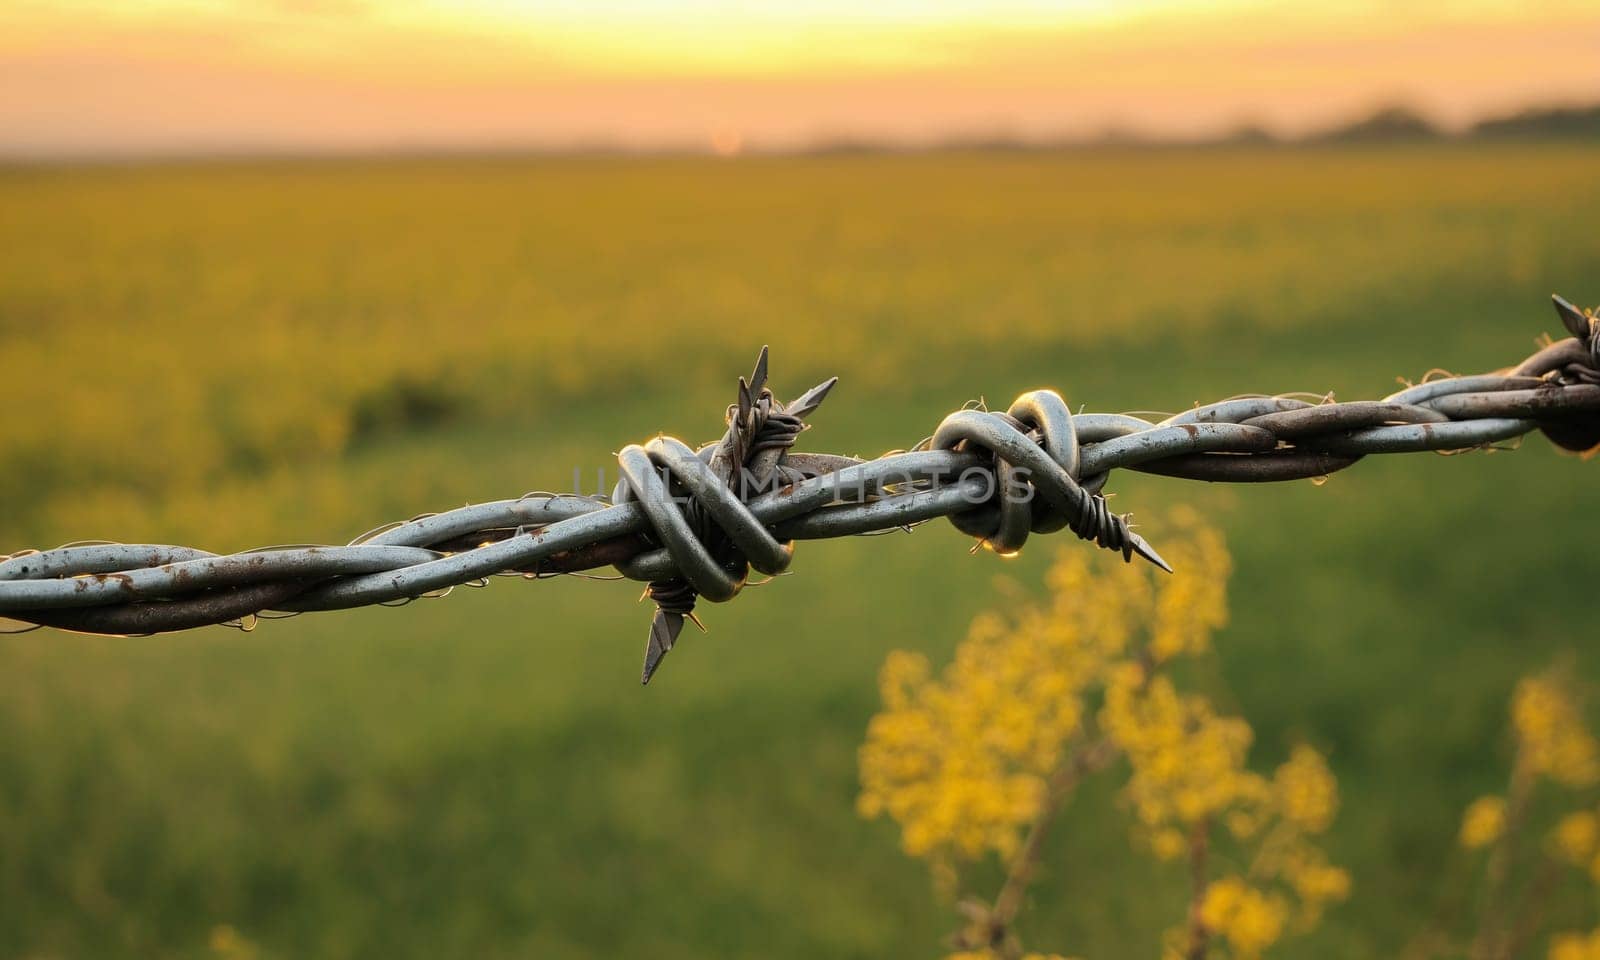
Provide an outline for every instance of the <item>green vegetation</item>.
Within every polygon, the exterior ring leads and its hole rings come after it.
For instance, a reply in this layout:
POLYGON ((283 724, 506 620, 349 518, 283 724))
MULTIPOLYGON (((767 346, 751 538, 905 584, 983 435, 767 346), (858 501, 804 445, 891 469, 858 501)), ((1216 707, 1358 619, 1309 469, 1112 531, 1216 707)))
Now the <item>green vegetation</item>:
MULTIPOLYGON (((1373 397, 1436 366, 1467 372, 1516 362, 1556 323, 1547 294, 1600 302, 1600 147, 1419 145, 1415 147, 813 157, 738 161, 588 159, 332 162, 5 170, 0 179, 0 341, 7 411, 0 419, 0 551, 98 536, 236 549, 276 542, 341 541, 385 520, 592 478, 622 443, 661 431, 707 440, 760 344, 771 343, 779 393, 842 376, 805 445, 865 455, 913 443, 962 402, 1050 384, 1091 410, 1175 408, 1237 392, 1334 391, 1342 398, 1373 397)), ((905 536, 801 545, 790 577, 703 612, 712 633, 688 635, 647 690, 635 683, 648 615, 631 584, 503 581, 444 600, 132 641, 40 632, 0 639, 0 957, 204 957, 247 941, 268 957, 926 957, 950 923, 888 825, 855 817, 856 755, 886 650, 911 647, 944 661, 1003 573, 1031 585, 1063 540, 1041 542, 1007 565, 939 523, 905 536)), ((1598 676, 1592 595, 1599 470, 1531 438, 1517 454, 1372 459, 1329 481, 1237 490, 1119 474, 1117 507, 1137 512, 1190 502, 1226 530, 1238 571, 1208 693, 1256 727, 1255 764, 1270 770, 1297 736, 1326 750, 1345 802, 1327 844, 1354 876, 1353 897, 1296 947, 1298 956, 1392 955, 1435 909, 1467 908, 1435 885, 1468 799, 1497 789, 1505 768, 1504 707, 1515 678, 1574 648, 1585 677, 1598 676)), ((1031 937, 1091 958, 1156 954, 1155 935, 1184 901, 1183 879, 1126 853, 1126 813, 1089 801, 1065 815, 1025 922, 1031 937)))

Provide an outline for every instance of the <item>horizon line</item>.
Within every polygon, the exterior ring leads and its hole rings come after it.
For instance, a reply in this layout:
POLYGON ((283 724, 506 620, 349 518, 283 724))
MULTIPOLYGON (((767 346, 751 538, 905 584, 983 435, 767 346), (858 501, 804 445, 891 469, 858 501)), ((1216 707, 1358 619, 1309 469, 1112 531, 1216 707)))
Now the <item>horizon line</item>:
POLYGON ((926 138, 823 133, 800 142, 740 142, 733 151, 719 149, 717 144, 687 137, 651 142, 632 142, 620 137, 464 142, 404 142, 337 145, 269 143, 57 150, 0 147, 0 167, 135 165, 175 163, 384 159, 646 158, 701 157, 722 159, 870 154, 908 154, 954 152, 1061 152, 1112 149, 1180 150, 1237 147, 1293 148, 1379 145, 1397 142, 1468 143, 1509 139, 1566 141, 1600 139, 1600 99, 1530 102, 1518 109, 1486 112, 1464 126, 1448 127, 1425 110, 1403 102, 1387 102, 1349 120, 1297 134, 1278 134, 1262 125, 1245 122, 1217 132, 1200 135, 1166 134, 1110 124, 1095 134, 1024 135, 1002 129, 961 131, 926 138), (1494 127, 1547 122, 1552 117, 1577 118, 1584 128, 1577 132, 1552 129, 1496 132, 1494 127))

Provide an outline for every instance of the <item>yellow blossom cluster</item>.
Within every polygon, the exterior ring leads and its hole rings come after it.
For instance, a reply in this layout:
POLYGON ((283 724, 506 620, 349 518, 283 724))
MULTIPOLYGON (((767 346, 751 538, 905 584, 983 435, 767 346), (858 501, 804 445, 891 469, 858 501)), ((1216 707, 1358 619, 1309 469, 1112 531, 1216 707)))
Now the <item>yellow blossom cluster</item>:
MULTIPOLYGON (((1579 706, 1561 672, 1552 671, 1523 678, 1515 688, 1510 711, 1512 729, 1517 742, 1513 774, 1513 792, 1530 790, 1536 780, 1544 779, 1572 788, 1588 787, 1600 780, 1600 745, 1588 729, 1579 706)), ((1559 857, 1571 863, 1591 869, 1600 882, 1600 822, 1593 811, 1578 811, 1563 819, 1551 833, 1548 844, 1559 857)), ((1495 794, 1476 798, 1464 812, 1458 836, 1461 845, 1469 849, 1485 848, 1503 837, 1508 819, 1508 800, 1495 794)))
MULTIPOLYGON (((1513 773, 1513 792, 1529 790, 1537 779, 1547 779, 1568 787, 1581 788, 1600 782, 1600 745, 1588 730, 1580 707, 1561 673, 1553 671, 1523 678, 1515 688, 1510 711, 1512 729, 1516 740, 1516 756, 1513 773)), ((1580 811, 1564 819, 1551 834, 1550 845, 1566 861, 1594 869, 1600 880, 1600 861, 1594 860, 1600 826, 1592 812, 1580 811)), ((1508 801, 1501 796, 1489 795, 1477 798, 1464 812, 1458 838, 1463 848, 1481 849, 1499 840, 1505 832, 1508 818, 1508 801)))
MULTIPOLYGON (((1594 781, 1584 762, 1592 763, 1594 742, 1583 723, 1581 711, 1559 682, 1546 678, 1523 680, 1512 709, 1522 748, 1531 752, 1537 744, 1542 749, 1537 760, 1527 760, 1527 766, 1570 786, 1587 786, 1594 781), (1535 763, 1559 764, 1565 776, 1556 776, 1554 765, 1536 769, 1535 763), (1528 734, 1530 730, 1540 735, 1539 741, 1528 734)), ((1547 848, 1555 858, 1584 871, 1591 883, 1600 884, 1600 810, 1591 807, 1570 812, 1560 819, 1547 835, 1547 848)), ((1548 960, 1600 960, 1600 929, 1587 933, 1563 933, 1551 938, 1548 960)))
POLYGON ((1126 793, 1141 824, 1158 836, 1167 836, 1166 847, 1171 850, 1171 830, 1190 827, 1235 805, 1257 805, 1269 791, 1264 780, 1244 767, 1253 734, 1244 720, 1216 715, 1204 697, 1180 694, 1168 677, 1159 674, 1146 681, 1144 670, 1136 663, 1119 664, 1107 685, 1105 703, 1099 715, 1101 725, 1125 753, 1132 771, 1126 793))
POLYGON ((1553 937, 1548 953, 1548 960, 1600 960, 1600 928, 1588 933, 1562 933, 1553 937))
POLYGON ((256 945, 231 925, 223 924, 213 928, 209 937, 209 945, 212 956, 217 960, 256 960, 260 952, 256 945))
POLYGON ((1512 723, 1518 742, 1518 765, 1529 774, 1548 778, 1568 787, 1586 787, 1600 781, 1600 746, 1587 728, 1577 703, 1557 673, 1524 678, 1517 686, 1511 708, 1512 723))
MULTIPOLYGON (((1323 756, 1310 746, 1298 745, 1268 780, 1245 766, 1253 734, 1244 719, 1218 715, 1205 697, 1180 693, 1169 678, 1130 661, 1111 670, 1099 724, 1124 751, 1131 771, 1126 793, 1154 853, 1163 860, 1192 855, 1198 843, 1209 842, 1211 823, 1221 823, 1237 841, 1260 840, 1248 874, 1228 876, 1209 885, 1200 904, 1200 921, 1212 936, 1222 939, 1236 958, 1255 958, 1282 936, 1292 918, 1303 931, 1318 921, 1327 905, 1347 898, 1351 882, 1346 870, 1332 865, 1310 839, 1330 828, 1338 807, 1337 783, 1323 756)), ((1185 954, 1190 932, 1180 929, 1169 932, 1167 940, 1177 955, 1185 954)))
POLYGON ((1232 562, 1220 533, 1214 528, 1204 525, 1198 515, 1188 508, 1175 509, 1169 522, 1184 535, 1173 540, 1167 559, 1183 574, 1173 576, 1156 597, 1147 650, 1156 663, 1164 662, 1176 656, 1201 654, 1209 650, 1211 634, 1228 623, 1226 584, 1232 573, 1232 562))
MULTIPOLYGON (((899 651, 888 656, 878 678, 883 709, 871 719, 858 761, 862 786, 857 809, 867 818, 886 813, 901 825, 903 847, 909 855, 927 857, 938 871, 952 860, 972 860, 990 852, 1009 858, 1019 843, 1021 830, 1038 815, 1050 774, 1061 766, 1070 741, 1083 727, 1086 693, 1100 684, 1110 664, 1123 656, 1138 631, 1149 628, 1163 592, 1203 574, 1197 570, 1172 578, 1157 592, 1149 577, 1131 566, 1103 574, 1092 569, 1096 559, 1079 550, 1065 552, 1047 575, 1051 598, 1045 603, 1019 602, 1006 616, 987 614, 977 617, 951 663, 936 679, 923 655, 899 651)), ((1174 636, 1187 629, 1175 614, 1168 616, 1174 636)))
MULTIPOLYGON (((879 674, 882 710, 872 718, 859 757, 862 816, 888 815, 900 825, 904 851, 930 861, 936 877, 950 883, 955 864, 992 853, 1007 861, 1018 854, 1024 830, 1053 810, 1072 760, 1121 754, 1129 764, 1125 797, 1150 848, 1167 860, 1197 853, 1217 825, 1236 841, 1256 844, 1250 868, 1196 889, 1194 909, 1209 936, 1238 959, 1256 957, 1298 920, 1302 928, 1316 921, 1325 905, 1346 898, 1350 884, 1347 872, 1330 864, 1310 840, 1328 829, 1337 811, 1337 784, 1322 755, 1310 747, 1298 746, 1270 778, 1249 770, 1247 760, 1253 736, 1247 721, 1218 713, 1206 698, 1180 690, 1164 669, 1173 659, 1207 653, 1212 634, 1227 622, 1226 583, 1232 565, 1220 536, 1190 511, 1173 515, 1161 540, 1178 573, 1155 580, 1137 567, 1112 566, 1086 551, 1069 551, 1047 572, 1048 600, 1041 603, 1019 596, 1005 613, 978 616, 949 666, 936 675, 927 658, 918 653, 892 652, 879 674)), ((947 960, 993 960, 993 950, 954 954, 947 960)))
POLYGON ((940 861, 975 858, 991 850, 1005 857, 1015 852, 1021 827, 1035 818, 1046 791, 1046 780, 1081 719, 1082 658, 1067 651, 1077 640, 1064 630, 1016 637, 995 617, 980 617, 943 679, 933 679, 926 657, 899 651, 888 656, 879 676, 884 709, 871 720, 859 760, 862 788, 857 809, 869 818, 886 812, 902 825, 902 845, 908 854, 940 861))
MULTIPOLYGON (((1132 769, 1126 793, 1157 857, 1170 860, 1191 853, 1198 843, 1209 842, 1210 824, 1220 821, 1237 841, 1262 838, 1248 874, 1227 876, 1207 886, 1198 915, 1207 933, 1224 941, 1235 958, 1255 958, 1280 938, 1297 910, 1302 930, 1317 922, 1327 904, 1347 898, 1350 885, 1348 872, 1331 865, 1310 838, 1329 829, 1338 808, 1337 782, 1321 754, 1310 746, 1298 745, 1268 780, 1245 767, 1252 734, 1243 719, 1219 716, 1203 697, 1180 694, 1166 675, 1149 676, 1136 664, 1122 664, 1112 673, 1100 719, 1101 725, 1122 748, 1132 769)), ((1167 938, 1179 955, 1186 953, 1189 931, 1173 930, 1167 938)))
POLYGON ((1317 750, 1302 744, 1293 749, 1289 759, 1276 770, 1273 780, 1273 791, 1280 815, 1306 833, 1317 834, 1328 830, 1337 811, 1338 803, 1337 784, 1325 760, 1317 750))
MULTIPOLYGON (((1233 957, 1247 960, 1258 956, 1282 937, 1293 920, 1302 933, 1318 922, 1326 906, 1349 897, 1350 875, 1342 868, 1329 864, 1324 853, 1311 839, 1330 828, 1338 806, 1337 783, 1320 752, 1300 744, 1268 780, 1241 770, 1230 774, 1244 784, 1229 803, 1206 814, 1209 819, 1220 818, 1237 841, 1260 838, 1247 871, 1227 875, 1207 885, 1200 903, 1199 918, 1207 933, 1225 943, 1233 957)), ((1168 943, 1185 944, 1187 931, 1169 931, 1168 943)), ((1205 830, 1206 819, 1189 828, 1205 830)), ((1158 831, 1157 837, 1176 830, 1158 831)))
POLYGON ((1506 818, 1506 806, 1503 798, 1493 795, 1479 797, 1469 805, 1463 816, 1458 838, 1462 846, 1468 849, 1482 848, 1496 841, 1504 833, 1506 818))
POLYGON ((1600 818, 1596 811, 1587 809, 1573 812, 1562 818, 1551 832, 1549 838, 1549 846, 1557 857, 1574 866, 1587 870, 1596 883, 1600 883, 1600 818))
POLYGON ((1253 960, 1280 938, 1289 915, 1290 906, 1281 895, 1261 892, 1239 877, 1226 877, 1208 885, 1200 910, 1200 918, 1206 928, 1225 937, 1235 956, 1243 960, 1253 960))
POLYGON ((1349 895, 1351 883, 1349 873, 1342 868, 1329 865, 1318 851, 1294 856, 1285 868, 1284 875, 1301 901, 1302 925, 1308 926, 1316 921, 1325 905, 1345 900, 1349 895))
MULTIPOLYGON (((872 719, 858 760, 862 785, 857 808, 867 818, 886 813, 900 824, 906 853, 929 858, 936 870, 992 852, 1008 858, 1016 849, 1022 828, 1034 819, 1046 794, 1048 776, 1061 765, 1071 739, 1082 730, 1087 701, 1115 671, 1126 676, 1128 651, 1136 645, 1156 660, 1206 650, 1211 632, 1226 621, 1226 581, 1232 565, 1221 537, 1191 510, 1179 509, 1169 518, 1162 548, 1178 572, 1155 583, 1146 571, 1081 550, 1066 550, 1045 576, 1050 596, 1044 604, 1021 599, 1005 615, 979 615, 951 663, 937 679, 923 655, 896 651, 887 658, 878 679, 884 709, 872 719)), ((1198 788, 1205 779, 1203 771, 1191 778, 1198 788)))
MULTIPOLYGON (((1464 810, 1458 835, 1459 844, 1468 849, 1495 848, 1486 862, 1486 902, 1473 953, 1500 956, 1510 941, 1508 930, 1532 930, 1534 922, 1530 910, 1542 900, 1542 896, 1513 896, 1504 864, 1524 858, 1518 846, 1525 836, 1538 836, 1529 820, 1549 808, 1534 793, 1544 781, 1570 789, 1590 788, 1600 782, 1600 747, 1585 721, 1583 708, 1567 670, 1555 668, 1519 680, 1509 710, 1516 751, 1507 796, 1488 795, 1477 798, 1464 810)), ((1600 808, 1594 807, 1591 794, 1590 802, 1561 816, 1544 833, 1545 863, 1565 863, 1583 872, 1586 882, 1600 886, 1600 808)), ((1566 932, 1551 937, 1548 960, 1600 960, 1600 931, 1566 932)))

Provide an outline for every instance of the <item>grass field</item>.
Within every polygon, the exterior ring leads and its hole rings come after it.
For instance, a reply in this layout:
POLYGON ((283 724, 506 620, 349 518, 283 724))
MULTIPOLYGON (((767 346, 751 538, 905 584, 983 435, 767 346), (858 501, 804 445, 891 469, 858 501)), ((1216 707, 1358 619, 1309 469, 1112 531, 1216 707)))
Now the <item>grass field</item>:
MULTIPOLYGON (((383 521, 591 478, 622 444, 664 430, 697 442, 716 436, 736 378, 768 342, 780 396, 839 374, 807 447, 866 454, 913 443, 962 402, 1049 384, 1091 410, 1170 409, 1242 392, 1333 391, 1342 399, 1378 396, 1436 366, 1467 373, 1517 362, 1557 325, 1547 295, 1600 302, 1600 148, 1538 146, 705 159, 541 159, 184 165, 0 171, 0 345, 7 411, 0 419, 0 551, 99 537, 236 549, 281 542, 341 542, 383 521)), ((688 636, 647 690, 636 683, 648 612, 627 583, 503 581, 436 601, 131 641, 39 632, 0 639, 0 957, 203 957, 216 926, 231 925, 269 957, 931 957, 952 924, 919 863, 900 855, 892 825, 855 818, 855 750, 876 703, 875 668, 895 646, 946 656, 1004 575, 1033 586, 1059 540, 1005 565, 940 523, 910 535, 802 545, 789 578, 703 612, 712 633, 688 636)), ((1584 677, 1600 678, 1593 600, 1600 473, 1532 438, 1515 454, 1372 459, 1322 484, 1226 489, 1120 474, 1111 482, 1123 510, 1193 503, 1227 531, 1238 569, 1210 693, 1252 720, 1264 769, 1299 736, 1329 750, 1345 799, 1328 848, 1354 874, 1354 894, 1292 956, 1392 956, 1437 908, 1454 917, 1471 901, 1447 882, 1459 810, 1505 775, 1504 708, 1515 678, 1570 649, 1584 677)), ((1184 877, 1128 850, 1124 814, 1101 787, 1075 801, 1023 929, 1032 943, 1087 957, 1155 956, 1160 930, 1181 918, 1184 877)), ((1593 926, 1592 903, 1557 898, 1557 919, 1593 926)))

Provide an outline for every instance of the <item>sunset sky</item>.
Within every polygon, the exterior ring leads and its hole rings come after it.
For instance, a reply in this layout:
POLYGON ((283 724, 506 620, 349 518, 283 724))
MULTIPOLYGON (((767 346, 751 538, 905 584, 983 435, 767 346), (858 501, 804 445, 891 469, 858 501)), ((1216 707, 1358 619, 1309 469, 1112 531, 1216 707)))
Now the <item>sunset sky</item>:
POLYGON ((261 150, 296 151, 601 145, 709 149, 784 148, 837 137, 912 142, 959 135, 1082 136, 1110 128, 1173 137, 1200 137, 1248 122, 1295 134, 1351 118, 1381 103, 1405 101, 1452 125, 1530 104, 1600 101, 1600 4, 1590 0, 1416 0, 1282 3, 1251 0, 930 0, 815 0, 794 3, 616 0, 0 0, 0 154, 78 154, 261 150))

